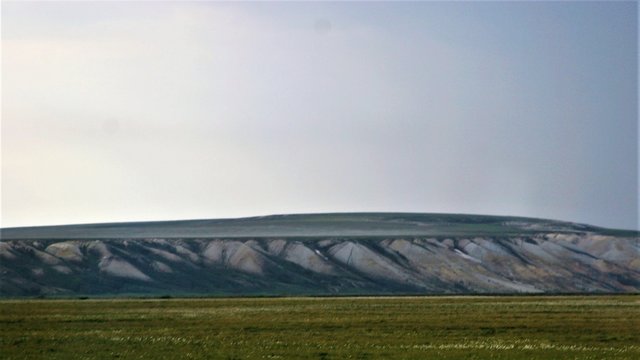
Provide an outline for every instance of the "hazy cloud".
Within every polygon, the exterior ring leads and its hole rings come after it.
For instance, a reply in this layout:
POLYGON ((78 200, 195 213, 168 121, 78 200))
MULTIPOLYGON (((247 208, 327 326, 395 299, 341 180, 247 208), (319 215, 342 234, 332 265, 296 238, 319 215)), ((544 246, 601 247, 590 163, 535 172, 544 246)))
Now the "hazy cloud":
POLYGON ((2 226, 153 219, 233 217, 275 213, 337 211, 408 211, 504 214, 564 219, 614 227, 638 228, 637 4, 633 3, 211 3, 105 3, 8 3, 2 7, 2 226))

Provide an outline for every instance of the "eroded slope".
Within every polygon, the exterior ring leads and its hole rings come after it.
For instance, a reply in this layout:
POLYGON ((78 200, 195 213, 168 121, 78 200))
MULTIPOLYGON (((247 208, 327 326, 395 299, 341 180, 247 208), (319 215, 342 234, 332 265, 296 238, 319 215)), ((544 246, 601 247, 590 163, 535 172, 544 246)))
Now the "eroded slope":
POLYGON ((75 240, 3 240, 0 244, 0 293, 4 296, 30 296, 44 294, 125 294, 138 293, 171 294, 282 294, 425 293, 511 293, 640 292, 640 246, 638 237, 622 237, 588 233, 547 232, 515 236, 472 236, 438 237, 418 236, 285 238, 152 238, 75 240))

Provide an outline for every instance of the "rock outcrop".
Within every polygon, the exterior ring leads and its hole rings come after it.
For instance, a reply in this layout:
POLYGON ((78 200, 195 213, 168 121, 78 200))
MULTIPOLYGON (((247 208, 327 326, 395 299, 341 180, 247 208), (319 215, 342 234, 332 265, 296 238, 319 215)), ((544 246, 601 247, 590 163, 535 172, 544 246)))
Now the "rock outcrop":
MULTIPOLYGON (((266 294, 281 295, 304 294, 442 294, 503 293, 631 293, 640 291, 640 239, 632 232, 599 231, 582 227, 559 229, 557 225, 548 230, 519 219, 527 227, 537 226, 535 230, 505 231, 495 228, 490 232, 478 230, 475 236, 442 231, 442 235, 432 233, 421 236, 384 236, 376 232, 371 236, 340 236, 190 237, 152 238, 125 236, 95 239, 12 238, 0 240, 0 296, 116 294, 249 295, 266 294)), ((508 223, 497 218, 494 225, 508 223)))

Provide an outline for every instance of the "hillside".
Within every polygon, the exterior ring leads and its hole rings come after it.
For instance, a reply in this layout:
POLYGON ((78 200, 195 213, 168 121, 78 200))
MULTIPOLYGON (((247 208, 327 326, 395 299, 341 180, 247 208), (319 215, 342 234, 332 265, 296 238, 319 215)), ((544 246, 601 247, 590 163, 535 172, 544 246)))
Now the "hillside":
POLYGON ((558 293, 640 292, 640 238, 637 232, 599 228, 587 225, 541 219, 472 215, 389 213, 338 213, 327 214, 280 215, 237 219, 95 224, 2 229, 0 245, 0 296, 162 294, 185 295, 381 294, 558 293))

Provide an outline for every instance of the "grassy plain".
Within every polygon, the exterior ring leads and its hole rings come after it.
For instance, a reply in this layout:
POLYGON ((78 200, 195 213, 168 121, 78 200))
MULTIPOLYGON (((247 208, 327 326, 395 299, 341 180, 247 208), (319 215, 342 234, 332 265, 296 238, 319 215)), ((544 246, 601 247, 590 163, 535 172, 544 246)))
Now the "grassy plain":
POLYGON ((640 296, 503 297, 414 297, 294 298, 49 300, 0 300, 0 358, 9 359, 163 359, 186 358, 211 359, 265 359, 284 358, 309 359, 561 359, 640 359, 640 296))

